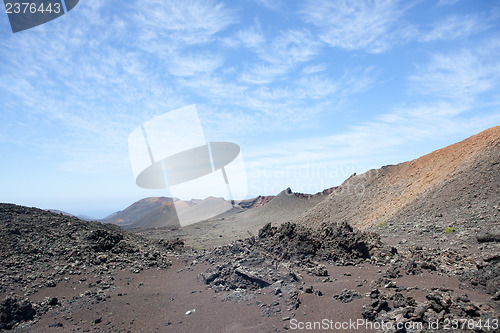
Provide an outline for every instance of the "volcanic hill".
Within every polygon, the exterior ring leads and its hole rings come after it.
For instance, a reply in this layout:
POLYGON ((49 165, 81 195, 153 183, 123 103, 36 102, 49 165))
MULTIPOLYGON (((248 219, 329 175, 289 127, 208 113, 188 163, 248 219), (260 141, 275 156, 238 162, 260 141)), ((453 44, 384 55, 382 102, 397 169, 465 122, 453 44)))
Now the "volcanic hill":
POLYGON ((116 224, 125 229, 144 228, 160 228, 175 229, 180 227, 180 218, 186 224, 201 221, 224 212, 232 208, 232 204, 222 198, 210 197, 202 200, 196 199, 185 201, 168 197, 150 197, 137 201, 122 211, 114 213, 100 221, 104 223, 111 223, 116 224))
POLYGON ((498 229, 500 217, 500 125, 484 131, 462 141, 413 160, 395 165, 390 165, 358 175, 353 175, 345 181, 324 200, 294 221, 314 227, 325 221, 347 222, 357 228, 375 230, 383 236, 390 235, 393 240, 411 238, 423 242, 440 241, 444 230, 448 227, 447 232, 454 232, 464 239, 473 239, 476 233, 484 229, 498 229))

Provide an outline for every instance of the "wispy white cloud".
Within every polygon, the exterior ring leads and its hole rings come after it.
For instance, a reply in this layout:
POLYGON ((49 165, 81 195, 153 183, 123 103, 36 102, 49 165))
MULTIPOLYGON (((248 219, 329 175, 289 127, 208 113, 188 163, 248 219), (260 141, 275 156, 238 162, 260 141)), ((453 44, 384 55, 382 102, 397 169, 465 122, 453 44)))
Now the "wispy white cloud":
POLYGON ((406 9, 399 5, 397 1, 359 1, 355 2, 347 1, 321 1, 311 0, 306 2, 301 12, 305 21, 317 27, 320 33, 321 39, 330 46, 342 48, 348 50, 364 50, 371 53, 380 53, 386 51, 391 48, 393 44, 399 41, 398 39, 405 34, 405 28, 398 23, 404 14, 406 9))
POLYGON ((246 29, 239 30, 236 34, 236 39, 240 42, 246 47, 252 49, 258 49, 265 45, 266 39, 262 31, 260 23, 257 19, 254 25, 246 29))
MULTIPOLYGON (((498 53, 500 42, 495 39, 489 39, 474 51, 465 50, 433 55, 430 62, 409 78, 411 83, 410 90, 430 95, 421 101, 392 107, 391 111, 377 115, 370 120, 351 125, 348 129, 336 134, 282 141, 263 146, 251 147, 246 154, 247 166, 254 172, 250 174, 250 184, 255 192, 269 193, 269 184, 292 185, 296 191, 313 192, 322 188, 310 188, 311 184, 320 184, 325 187, 339 184, 353 172, 364 172, 371 168, 379 168, 381 159, 387 163, 398 163, 418 157, 431 151, 420 149, 424 146, 437 149, 500 123, 500 113, 482 113, 477 110, 484 107, 484 102, 477 98, 480 94, 493 93, 500 83, 500 63, 493 55, 498 53), (290 172, 295 172, 295 179, 291 178, 290 172)), ((495 103, 494 98, 488 98, 493 107, 499 107, 498 98, 495 103)), ((276 193, 280 188, 272 188, 270 193, 276 193)), ((368 68, 365 72, 370 73, 374 69, 368 68)), ((334 94, 341 94, 342 88, 334 94)))
POLYGON ((290 81, 285 80, 269 85, 246 85, 229 81, 227 82, 221 77, 204 78, 197 83, 186 80, 183 84, 187 84, 203 93, 211 105, 220 105, 217 112, 213 111, 214 107, 204 107, 212 116, 208 119, 210 130, 215 133, 222 132, 244 139, 249 133, 264 133, 271 131, 309 128, 317 126, 321 115, 339 112, 346 99, 355 94, 364 92, 372 86, 376 75, 371 68, 346 71, 341 77, 334 79, 325 74, 301 75, 290 81), (228 110, 232 110, 237 116, 233 118, 228 110))
POLYGON ((151 41, 151 39, 167 39, 166 41, 171 42, 175 41, 184 44, 196 44, 205 43, 213 40, 213 35, 225 29, 229 26, 237 22, 237 17, 235 12, 220 2, 209 0, 189 0, 180 2, 173 0, 166 1, 160 0, 147 0, 138 3, 134 15, 137 24, 141 29, 144 34, 144 41, 151 41))
POLYGON ((306 75, 318 73, 325 71, 327 69, 327 65, 323 63, 322 64, 318 64, 305 66, 302 70, 302 73, 306 74, 306 75))
MULTIPOLYGON (((126 139, 132 129, 154 116, 188 104, 197 104, 208 138, 216 140, 224 136, 237 142, 241 140, 249 146, 263 135, 271 138, 269 143, 244 152, 251 167, 302 165, 310 161, 327 166, 392 152, 405 145, 448 133, 474 132, 500 119, 489 110, 485 116, 474 116, 473 109, 479 102, 478 95, 498 91, 500 41, 486 40, 475 48, 466 49, 471 39, 460 39, 462 51, 435 52, 424 65, 418 57, 401 60, 396 68, 405 68, 410 61, 415 63, 416 72, 408 78, 414 106, 402 105, 396 108, 389 101, 381 106, 394 111, 377 116, 379 110, 371 110, 367 101, 360 112, 373 118, 355 124, 336 134, 298 139, 294 135, 307 129, 330 131, 329 124, 338 112, 349 112, 346 100, 375 86, 383 73, 397 76, 379 55, 339 52, 325 46, 369 53, 389 52, 407 41, 433 41, 457 39, 486 31, 493 21, 481 21, 479 14, 453 15, 420 31, 405 22, 409 9, 404 2, 362 1, 352 5, 346 1, 307 1, 300 12, 303 21, 290 11, 277 22, 249 17, 240 20, 247 2, 241 4, 211 0, 168 1, 150 0, 131 2, 112 0, 80 2, 77 9, 57 20, 39 27, 36 33, 6 34, 0 36, 0 105, 0 140, 18 145, 31 145, 52 156, 59 169, 75 172, 103 173, 129 170, 126 139), (414 102, 423 96, 426 102, 414 102)), ((480 103, 498 103, 498 94, 480 103)), ((272 7, 274 3, 261 0, 262 5, 272 7)))
MULTIPOLYGON (((154 1, 130 4, 130 20, 119 18, 104 19, 105 2, 81 3, 71 18, 75 21, 74 30, 59 34, 25 34, 0 40, 2 47, 0 54, 7 62, 2 66, 3 78, 0 82, 3 95, 1 119, 11 119, 14 112, 20 112, 19 120, 26 131, 15 135, 20 141, 33 143, 49 154, 58 156, 60 167, 75 172, 98 172, 115 168, 128 170, 128 158, 124 149, 127 136, 132 129, 154 116, 194 101, 204 106, 200 110, 212 116, 207 125, 209 129, 219 129, 235 136, 252 132, 296 128, 314 122, 320 114, 331 111, 343 98, 361 90, 356 84, 369 81, 372 73, 362 71, 346 72, 341 78, 334 78, 324 74, 325 65, 308 65, 321 52, 321 44, 306 30, 284 30, 267 39, 256 22, 253 27, 239 32, 240 42, 254 54, 256 61, 248 63, 245 72, 237 63, 234 72, 226 66, 227 58, 223 52, 210 52, 200 47, 200 43, 218 43, 216 35, 224 31, 237 20, 234 12, 214 1, 191 1, 177 4, 154 1), (62 141, 43 134, 36 140, 32 140, 41 122, 46 123, 62 141), (310 68, 290 79, 289 74, 305 64, 310 68), (278 79, 283 78, 271 86, 264 85, 278 79), (172 17, 166 16, 173 5, 172 17)), ((14 135, 9 123, 5 120, 0 126, 3 141, 14 135)), ((55 20, 56 27, 62 23, 55 20)))
POLYGON ((222 55, 212 54, 205 52, 201 53, 191 54, 187 53, 177 54, 171 57, 171 60, 168 67, 169 72, 173 75, 179 77, 183 77, 197 75, 205 73, 211 73, 213 72, 222 65, 224 60, 222 55))
POLYGON ((295 66, 309 61, 319 54, 322 45, 307 31, 292 30, 288 30, 282 32, 273 39, 264 44, 264 39, 260 37, 260 33, 257 33, 245 31, 243 34, 246 41, 245 43, 263 62, 251 65, 241 73, 240 80, 249 83, 260 84, 269 83, 295 69, 295 66))
POLYGON ((500 50, 500 43, 496 40, 488 40, 488 47, 479 47, 474 52, 470 49, 464 49, 457 52, 443 53, 434 54, 428 64, 422 67, 418 67, 418 73, 413 75, 409 78, 413 85, 413 89, 423 94, 431 95, 441 98, 446 98, 454 100, 467 102, 472 100, 478 95, 490 90, 500 82, 500 60, 495 56, 500 50))
POLYGON ((368 90, 375 84, 378 72, 373 66, 363 67, 346 70, 344 74, 338 81, 341 88, 342 95, 348 96, 364 92, 368 90))
POLYGON ((319 53, 321 45, 312 34, 304 30, 289 30, 281 33, 264 49, 257 50, 261 58, 273 64, 279 64, 284 63, 292 66, 295 64, 307 61, 311 59, 319 53))
POLYGON ((247 167, 251 171, 249 175, 251 187, 255 193, 276 193, 287 186, 293 186, 295 191, 313 193, 327 187, 338 185, 354 172, 360 173, 370 169, 381 167, 380 160, 386 163, 397 163, 412 159, 431 152, 419 149, 423 144, 437 149, 497 124, 500 120, 500 114, 484 116, 465 115, 471 112, 471 107, 451 103, 438 102, 408 107, 396 108, 390 112, 378 116, 371 120, 354 125, 342 132, 337 134, 280 141, 269 144, 247 148, 245 156, 247 167))
POLYGON ((454 5, 460 1, 462 0, 439 0, 438 4, 436 5, 441 6, 449 6, 454 5))
POLYGON ((301 78, 297 81, 298 88, 294 95, 299 99, 309 99, 316 100, 333 96, 335 92, 339 90, 338 85, 333 82, 328 78, 324 76, 316 75, 310 76, 305 76, 301 78))
MULTIPOLYGON (((123 150, 129 131, 153 115, 183 105, 182 95, 175 93, 171 86, 167 86, 155 67, 142 60, 143 52, 127 49, 122 39, 127 37, 125 32, 130 27, 124 27, 122 21, 102 18, 94 22, 94 17, 101 17, 103 2, 80 3, 77 10, 71 12, 72 29, 60 29, 59 33, 28 32, 0 39, 0 43, 7 46, 1 48, 0 55, 4 60, 2 67, 3 76, 0 82, 3 99, 15 99, 15 103, 2 103, 0 130, 8 137, 14 137, 25 144, 39 148, 40 152, 57 157, 59 167, 76 172, 89 172, 98 173, 106 170, 127 169, 128 158, 123 150), (17 117, 25 129, 19 132, 19 126, 13 126, 11 121, 17 117), (20 58, 15 54, 24 54, 20 58)), ((62 20, 55 20, 53 25, 40 28, 50 30, 64 25, 62 20)))
POLYGON ((257 3, 269 9, 277 11, 282 10, 285 6, 285 4, 280 0, 255 0, 257 3))
POLYGON ((248 88, 244 85, 238 83, 227 79, 217 74, 205 74, 203 75, 199 75, 195 78, 182 78, 175 81, 181 88, 187 88, 191 91, 199 96, 205 97, 215 104, 234 104, 238 105, 247 92, 248 88))
POLYGON ((240 74, 239 80, 245 83, 256 84, 266 84, 270 83, 274 81, 280 77, 282 77, 290 71, 290 67, 284 64, 273 64, 271 65, 266 63, 262 64, 258 64, 252 65, 245 71, 240 74))
POLYGON ((493 26, 491 20, 487 17, 476 15, 451 15, 438 21, 429 32, 423 33, 419 40, 424 42, 442 40, 451 40, 470 36, 486 30, 493 26))

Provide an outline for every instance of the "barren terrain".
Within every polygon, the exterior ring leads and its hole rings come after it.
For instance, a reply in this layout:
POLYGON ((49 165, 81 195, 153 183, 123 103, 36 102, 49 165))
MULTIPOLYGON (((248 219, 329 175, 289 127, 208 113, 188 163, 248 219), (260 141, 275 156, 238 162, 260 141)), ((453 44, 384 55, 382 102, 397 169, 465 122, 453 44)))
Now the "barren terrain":
MULTIPOLYGON (((455 319, 468 324, 453 331, 498 332, 500 312, 500 192, 500 127, 495 127, 454 145, 439 150, 415 160, 352 176, 339 187, 313 196, 301 195, 288 189, 275 196, 242 202, 228 211, 211 219, 182 228, 154 227, 126 231, 114 225, 82 221, 74 217, 10 204, 0 204, 0 330, 26 332, 132 332, 139 331, 192 332, 280 332, 292 330, 329 331, 440 332, 455 319), (364 323, 357 326, 341 326, 350 321, 364 323)), ((141 221, 159 221, 157 217, 141 221)))

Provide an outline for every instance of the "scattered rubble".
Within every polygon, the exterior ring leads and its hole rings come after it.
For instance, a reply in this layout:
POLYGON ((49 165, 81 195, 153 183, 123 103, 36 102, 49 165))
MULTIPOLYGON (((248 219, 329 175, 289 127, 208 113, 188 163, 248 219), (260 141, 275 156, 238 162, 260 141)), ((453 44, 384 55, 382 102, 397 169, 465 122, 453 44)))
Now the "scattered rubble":
MULTIPOLYGON (((260 229, 257 236, 234 242, 227 246, 217 248, 204 254, 203 259, 215 266, 200 275, 201 280, 219 293, 224 292, 253 293, 268 289, 275 299, 274 305, 268 305, 264 312, 268 315, 279 313, 279 308, 282 304, 289 310, 294 311, 301 305, 301 293, 323 295, 311 286, 305 286, 299 271, 318 277, 329 277, 328 271, 321 261, 326 261, 342 266, 368 262, 386 267, 380 279, 371 283, 376 287, 386 290, 393 290, 393 294, 382 293, 376 288, 369 294, 370 303, 362 309, 363 317, 370 320, 416 320, 424 323, 430 320, 448 318, 454 315, 461 315, 465 318, 490 318, 492 313, 473 304, 464 296, 458 296, 454 291, 437 289, 429 293, 426 304, 417 302, 411 297, 406 297, 400 293, 413 288, 400 288, 394 279, 407 275, 419 275, 426 271, 441 274, 461 275, 464 287, 467 282, 486 289, 491 293, 498 291, 498 261, 493 262, 474 272, 476 265, 472 258, 461 254, 457 250, 411 246, 400 251, 383 246, 376 234, 355 230, 346 223, 336 224, 324 224, 316 230, 291 223, 285 223, 277 227, 267 225, 260 229)), ((353 290, 345 289, 332 297, 345 304, 364 297, 353 290)))
MULTIPOLYGON (((274 305, 267 306, 267 315, 279 312, 279 306, 283 305, 290 311, 298 309, 301 303, 300 293, 313 293, 318 296, 323 296, 322 292, 311 287, 303 287, 304 281, 298 270, 303 270, 312 276, 326 277, 330 274, 324 265, 318 262, 323 260, 334 262, 338 265, 352 265, 369 260, 376 253, 381 258, 385 258, 385 254, 391 255, 391 251, 384 248, 382 244, 376 235, 355 230, 345 222, 338 225, 325 223, 318 231, 299 225, 291 223, 285 223, 276 228, 269 223, 260 229, 257 236, 233 242, 229 245, 217 248, 204 254, 201 258, 215 266, 200 275, 200 279, 218 293, 232 291, 255 292, 265 289, 269 289, 276 300, 274 305)), ((358 296, 354 293, 352 299, 358 296)))
MULTIPOLYGON (((36 320, 51 309, 60 307, 79 298, 90 305, 108 301, 116 270, 126 270, 136 274, 151 267, 162 269, 169 267, 169 255, 174 251, 179 260, 185 260, 187 270, 199 263, 210 264, 209 268, 198 275, 199 281, 212 289, 220 299, 259 305, 262 316, 277 316, 282 320, 293 317, 303 302, 304 298, 324 296, 322 284, 337 280, 334 273, 327 271, 333 266, 375 265, 380 267, 379 277, 370 284, 372 291, 364 296, 354 289, 356 284, 335 294, 326 292, 328 299, 334 298, 341 303, 359 302, 365 304, 361 310, 363 317, 371 321, 427 323, 456 317, 465 319, 484 320, 498 316, 500 296, 500 259, 497 242, 486 242, 479 245, 480 253, 475 257, 450 248, 429 248, 418 246, 387 247, 383 244, 377 234, 354 229, 347 223, 324 223, 316 229, 288 222, 277 226, 267 224, 258 231, 258 235, 232 242, 228 245, 205 251, 186 250, 182 239, 174 238, 151 241, 124 231, 117 226, 79 220, 75 218, 36 209, 0 203, 0 262, 0 292, 9 295, 0 302, 0 329, 12 329, 36 320), (427 291, 426 301, 418 301, 410 295, 414 287, 402 287, 396 280, 404 276, 420 275, 425 272, 442 275, 459 275, 461 288, 489 293, 491 302, 480 306, 456 291, 436 288, 427 291), (32 295, 43 289, 56 287, 61 281, 69 279, 89 283, 89 290, 71 300, 49 297, 35 303, 24 297, 32 295), (260 302, 257 295, 266 295, 268 302, 260 302)), ((104 325, 103 316, 90 318, 93 325, 104 325)), ((60 322, 54 320, 46 325, 56 328, 65 326, 60 322)), ((358 287, 367 286, 368 281, 357 277, 358 287)), ((352 272, 343 271, 342 276, 350 277, 352 272)), ((193 309, 185 312, 186 317, 195 313, 193 309)))
MULTIPOLYGON (((437 326, 438 323, 437 331, 444 330, 444 326, 447 322, 451 323, 452 320, 458 319, 466 321, 471 320, 478 324, 480 319, 483 325, 489 320, 492 326, 494 319, 497 319, 494 309, 489 306, 476 304, 470 301, 466 294, 459 294, 451 290, 440 288, 435 288, 426 295, 426 301, 422 302, 418 302, 412 297, 405 297, 400 293, 389 294, 376 289, 372 290, 369 296, 369 303, 363 307, 362 312, 363 317, 368 320, 389 323, 384 326, 383 332, 428 332, 435 331, 430 328, 433 324, 437 326), (409 323, 407 322, 421 323, 421 327, 415 326, 415 329, 396 330, 397 323, 409 323)), ((491 330, 486 327, 475 326, 473 330, 477 332, 490 332, 491 330)), ((470 328, 466 326, 464 329, 454 329, 453 332, 471 332, 470 328)))
MULTIPOLYGON (((20 293, 25 297, 33 294, 44 288, 55 288, 61 281, 82 276, 93 276, 99 283, 96 291, 83 296, 98 300, 102 297, 98 291, 110 288, 113 284, 113 270, 126 269, 136 273, 152 267, 164 269, 170 266, 170 262, 163 247, 139 236, 130 234, 113 225, 82 221, 75 217, 58 214, 35 208, 31 208, 9 204, 0 204, 0 263, 0 293, 8 294, 12 292, 20 293)), ((32 307, 30 302, 9 296, 0 305, 1 324, 3 328, 10 328, 19 322, 33 319, 38 314, 42 313, 49 307, 58 303, 57 297, 32 307)))

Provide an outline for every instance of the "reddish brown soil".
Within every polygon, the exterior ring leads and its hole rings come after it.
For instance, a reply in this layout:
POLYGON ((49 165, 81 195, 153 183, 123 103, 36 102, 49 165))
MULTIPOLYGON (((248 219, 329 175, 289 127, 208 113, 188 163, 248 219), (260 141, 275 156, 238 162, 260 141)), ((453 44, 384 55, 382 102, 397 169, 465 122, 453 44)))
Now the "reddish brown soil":
MULTIPOLYGON (((137 274, 133 274, 126 270, 114 272, 115 286, 105 291, 105 301, 97 301, 93 298, 82 297, 73 301, 73 297, 94 289, 95 278, 88 276, 88 280, 80 281, 83 276, 74 276, 71 280, 58 284, 56 288, 45 288, 29 297, 34 302, 40 302, 46 297, 57 297, 61 304, 52 308, 39 321, 24 329, 20 328, 15 331, 22 332, 69 332, 73 331, 106 332, 238 332, 261 332, 284 331, 286 327, 290 327, 290 319, 294 319, 298 322, 312 322, 326 319, 340 322, 361 319, 360 309, 367 299, 356 299, 349 303, 343 303, 331 297, 345 289, 353 290, 362 295, 371 292, 370 282, 381 276, 382 272, 381 268, 368 264, 346 267, 327 265, 331 282, 323 282, 325 277, 314 277, 302 272, 305 285, 321 291, 323 296, 301 292, 302 303, 292 318, 290 312, 283 308, 281 314, 268 315, 262 311, 262 305, 272 302, 273 298, 264 291, 255 298, 237 301, 228 299, 228 293, 216 293, 196 277, 210 266, 206 264, 195 264, 180 258, 173 258, 172 267, 166 270, 149 269, 137 274), (62 323, 63 327, 49 327, 56 322, 62 323), (196 310, 187 316, 186 311, 196 310), (101 318, 100 323, 95 323, 97 318, 101 318)), ((458 288, 458 278, 425 273, 419 276, 406 276, 397 280, 398 286, 418 286, 419 289, 411 290, 406 294, 422 301, 429 290, 434 287, 458 288)), ((472 291, 464 291, 473 302, 481 303, 487 301, 486 295, 472 291)), ((394 289, 380 288, 390 293, 394 289)), ((359 329, 355 332, 365 332, 370 330, 359 329)))

